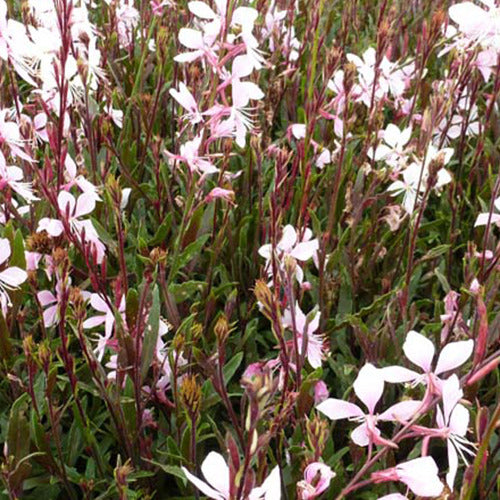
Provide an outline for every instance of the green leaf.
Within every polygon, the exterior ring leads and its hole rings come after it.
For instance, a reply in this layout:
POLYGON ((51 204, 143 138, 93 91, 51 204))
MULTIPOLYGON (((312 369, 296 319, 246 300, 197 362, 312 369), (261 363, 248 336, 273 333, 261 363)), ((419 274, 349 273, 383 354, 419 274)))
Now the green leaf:
POLYGON ((16 463, 20 462, 24 457, 28 455, 30 447, 30 430, 28 421, 25 415, 28 405, 28 395, 25 393, 16 400, 12 406, 9 418, 7 434, 7 444, 8 456, 13 456, 16 463))
POLYGON ((126 305, 125 309, 126 315, 126 322, 128 327, 131 332, 135 326, 137 322, 137 318, 139 307, 139 298, 137 290, 130 288, 128 291, 126 298, 126 305))
POLYGON ((9 330, 2 311, 0 309, 0 360, 4 361, 9 359, 11 354, 11 348, 10 335, 9 330))
POLYGON ((182 480, 184 485, 188 484, 185 476, 182 470, 179 466, 168 465, 162 464, 153 460, 143 458, 142 460, 158 467, 168 474, 176 477, 182 480))
POLYGON ((20 230, 17 230, 14 237, 12 245, 12 251, 9 263, 10 266, 16 266, 22 269, 26 269, 26 263, 25 254, 24 241, 23 236, 20 230))
POLYGON ((141 377, 144 381, 152 362, 158 338, 160 315, 160 305, 159 290, 156 284, 153 289, 153 301, 144 335, 141 356, 141 377))
POLYGON ((236 372, 243 358, 243 352, 239 352, 233 356, 231 360, 223 367, 223 376, 225 384, 229 382, 236 372))

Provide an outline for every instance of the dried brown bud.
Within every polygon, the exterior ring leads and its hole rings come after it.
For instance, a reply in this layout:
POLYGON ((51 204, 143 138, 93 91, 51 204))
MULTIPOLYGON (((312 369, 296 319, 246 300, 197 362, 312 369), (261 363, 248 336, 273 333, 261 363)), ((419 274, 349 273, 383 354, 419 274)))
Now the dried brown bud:
POLYGON ((66 268, 70 265, 69 264, 68 254, 66 250, 60 247, 58 247, 53 250, 52 254, 52 258, 55 266, 61 268, 66 268))
POLYGON ((154 265, 161 264, 165 262, 166 261, 167 253, 166 251, 158 247, 155 247, 150 253, 149 257, 154 265))
POLYGON ((27 247, 29 251, 36 252, 44 254, 50 254, 52 250, 54 245, 53 241, 45 230, 40 232, 31 234, 27 239, 27 247))

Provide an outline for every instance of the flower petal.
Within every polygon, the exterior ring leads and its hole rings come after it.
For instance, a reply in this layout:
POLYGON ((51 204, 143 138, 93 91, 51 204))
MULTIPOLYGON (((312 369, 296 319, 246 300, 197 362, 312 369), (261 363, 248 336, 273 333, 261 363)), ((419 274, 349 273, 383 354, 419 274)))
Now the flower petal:
POLYGON ((229 474, 230 476, 229 468, 225 460, 221 454, 212 451, 206 457, 201 466, 201 470, 205 478, 209 484, 222 494, 223 498, 229 498, 229 474))
POLYGON ((419 377, 418 373, 412 370, 403 367, 397 366, 391 366, 379 369, 382 377, 386 382, 393 383, 403 383, 413 381, 419 377))
POLYGON ((329 398, 316 406, 317 409, 328 417, 332 420, 336 420, 341 419, 355 417, 362 417, 364 414, 362 410, 357 405, 339 399, 329 398))
POLYGON ((433 343, 428 339, 416 331, 410 331, 407 335, 406 339, 403 345, 404 352, 407 358, 426 372, 430 372, 431 368, 431 364, 434 356, 435 350, 433 343))
POLYGON ((406 401, 403 401, 392 406, 378 416, 378 420, 391 421, 404 422, 410 420, 417 412, 422 406, 422 401, 414 400, 410 400, 406 401))
POLYGON ((442 373, 453 369, 465 363, 472 353, 474 346, 474 341, 472 339, 465 341, 453 342, 448 344, 442 349, 438 359, 435 371, 435 374, 438 375, 442 373))
POLYGON ((373 414, 375 406, 380 399, 382 395, 384 387, 384 380, 381 375, 379 370, 369 363, 366 363, 361 369, 353 385, 354 390, 357 396, 366 406, 371 414, 373 414))
POLYGON ((449 470, 446 476, 446 481, 451 491, 453 491, 453 488, 458 467, 458 455, 456 450, 452 442, 448 438, 447 442, 448 462, 449 466, 449 470))
POLYGON ((0 280, 6 287, 11 288, 16 288, 24 282, 27 278, 27 273, 22 269, 18 267, 10 267, 1 272, 0 273, 0 280))
POLYGON ((181 468, 185 475, 187 479, 195 485, 202 493, 206 495, 210 498, 216 500, 226 500, 227 498, 222 495, 218 492, 212 488, 206 483, 195 476, 188 471, 185 467, 181 467, 181 468))
POLYGON ((363 423, 355 428, 351 434, 351 438, 353 442, 359 446, 363 447, 368 445, 370 441, 370 436, 368 431, 368 427, 366 423, 363 423))

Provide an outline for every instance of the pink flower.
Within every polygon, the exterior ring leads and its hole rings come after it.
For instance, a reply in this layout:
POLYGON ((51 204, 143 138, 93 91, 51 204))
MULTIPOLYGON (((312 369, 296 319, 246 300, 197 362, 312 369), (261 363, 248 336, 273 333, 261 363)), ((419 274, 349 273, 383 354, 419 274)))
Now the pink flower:
POLYGON ((335 477, 336 474, 331 470, 331 468, 324 464, 319 462, 315 462, 308 465, 304 471, 304 480, 297 482, 297 492, 299 500, 311 500, 315 498, 325 491, 329 486, 331 479, 335 477))
POLYGON ((19 126, 16 122, 8 121, 6 119, 11 110, 7 109, 4 109, 0 111, 0 145, 4 143, 8 145, 13 156, 17 156, 27 161, 33 161, 31 157, 24 152, 21 148, 23 141, 19 130, 19 126))
POLYGON ((389 408, 381 414, 375 414, 375 408, 382 395, 384 388, 384 380, 379 370, 367 362, 360 371, 353 385, 355 393, 368 409, 366 414, 359 406, 342 400, 330 398, 317 405, 317 409, 331 419, 335 420, 347 418, 360 423, 352 433, 351 438, 358 446, 366 446, 372 443, 383 445, 396 446, 392 442, 381 437, 380 430, 376 427, 377 421, 392 421, 403 422, 409 420, 419 409, 422 405, 421 401, 410 400, 397 403, 389 408))
POLYGON ((371 476, 373 480, 377 483, 388 481, 400 481, 407 485, 410 490, 416 495, 426 497, 438 497, 442 492, 444 487, 438 476, 438 468, 433 458, 427 456, 408 461, 389 469, 373 472, 371 476))
MULTIPOLYGON (((12 266, 0 271, 0 302, 5 313, 6 307, 12 305, 7 291, 17 289, 27 278, 27 272, 16 266, 12 266)), ((4 264, 9 258, 11 254, 11 248, 9 240, 6 238, 0 238, 0 266, 4 264)))
POLYGON ((422 335, 415 331, 409 331, 403 347, 403 350, 407 358, 422 369, 424 373, 422 374, 406 368, 398 366, 392 366, 380 369, 384 381, 392 383, 411 382, 415 384, 422 383, 426 384, 433 393, 440 393, 442 381, 438 376, 462 365, 472 354, 474 343, 472 339, 466 341, 452 342, 448 344, 442 349, 433 372, 432 368, 432 364, 435 353, 435 348, 431 341, 422 335))

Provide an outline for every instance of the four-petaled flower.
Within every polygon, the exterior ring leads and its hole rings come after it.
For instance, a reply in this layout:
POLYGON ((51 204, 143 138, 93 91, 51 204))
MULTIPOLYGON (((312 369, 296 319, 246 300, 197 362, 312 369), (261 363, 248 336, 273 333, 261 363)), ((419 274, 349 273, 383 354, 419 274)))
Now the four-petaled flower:
POLYGON ((448 343, 441 351, 436 364, 434 371, 432 369, 432 364, 435 353, 435 349, 433 343, 421 334, 415 331, 410 331, 407 335, 406 339, 403 345, 403 351, 408 359, 423 370, 423 374, 414 371, 400 366, 390 366, 379 370, 385 382, 395 383, 410 382, 415 384, 422 383, 427 385, 431 393, 440 394, 441 392, 442 381, 439 375, 454 369, 466 362, 472 353, 474 344, 472 339, 461 341, 448 343))
POLYGON ((415 415, 422 405, 421 401, 410 400, 397 403, 380 414, 375 414, 375 408, 382 395, 384 388, 384 382, 379 369, 367 362, 360 371, 353 385, 355 393, 368 409, 368 413, 364 412, 360 407, 355 404, 338 399, 330 398, 317 405, 317 409, 333 420, 348 418, 361 423, 351 434, 351 438, 358 446, 366 446, 371 444, 395 446, 391 441, 381 437, 381 433, 377 426, 377 421, 388 421, 405 422, 415 415))

